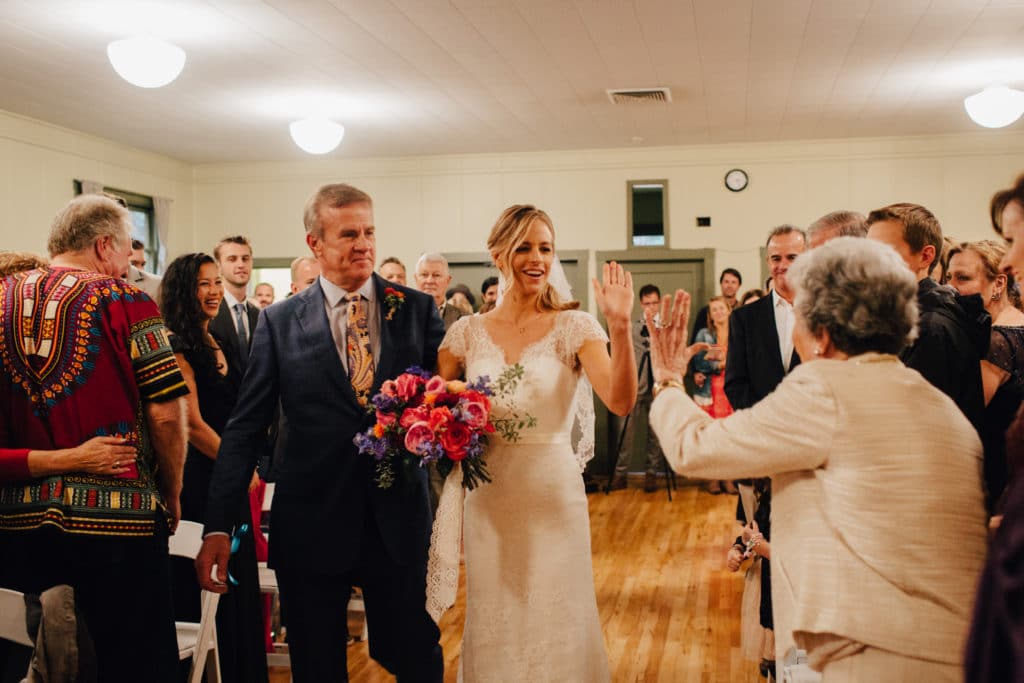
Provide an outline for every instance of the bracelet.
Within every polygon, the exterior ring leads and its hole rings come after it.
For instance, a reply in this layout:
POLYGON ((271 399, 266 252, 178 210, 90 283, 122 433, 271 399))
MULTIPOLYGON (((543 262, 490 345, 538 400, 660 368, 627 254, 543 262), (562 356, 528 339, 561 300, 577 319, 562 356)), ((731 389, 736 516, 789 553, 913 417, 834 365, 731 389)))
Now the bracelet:
POLYGON ((658 381, 654 384, 652 390, 654 398, 658 396, 660 392, 668 388, 675 388, 685 392, 685 386, 681 381, 672 379, 658 381))

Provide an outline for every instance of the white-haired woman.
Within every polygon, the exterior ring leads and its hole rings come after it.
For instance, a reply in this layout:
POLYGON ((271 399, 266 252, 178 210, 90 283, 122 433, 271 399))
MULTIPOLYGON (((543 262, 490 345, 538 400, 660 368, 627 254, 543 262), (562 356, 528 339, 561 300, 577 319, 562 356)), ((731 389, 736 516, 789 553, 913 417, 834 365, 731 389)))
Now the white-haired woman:
POLYGON ((712 420, 682 391, 681 380, 694 349, 685 347, 689 297, 677 291, 673 311, 661 312, 666 325, 651 334, 656 397, 649 417, 672 466, 681 473, 704 478, 772 477, 773 484, 772 575, 777 651, 780 660, 793 645, 808 651, 810 666, 823 672, 823 681, 958 681, 976 580, 985 556, 985 515, 980 478, 981 444, 973 428, 951 400, 899 361, 896 355, 913 336, 917 319, 916 282, 892 248, 862 239, 839 238, 799 258, 787 276, 796 285, 794 345, 804 362, 766 399, 723 420, 712 420))

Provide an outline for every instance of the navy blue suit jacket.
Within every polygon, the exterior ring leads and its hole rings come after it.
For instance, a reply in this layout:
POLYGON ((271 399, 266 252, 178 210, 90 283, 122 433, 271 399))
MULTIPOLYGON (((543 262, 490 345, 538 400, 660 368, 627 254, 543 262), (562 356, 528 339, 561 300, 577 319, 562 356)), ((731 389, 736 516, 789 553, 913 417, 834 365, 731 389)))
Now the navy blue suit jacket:
MULTIPOLYGON (((206 531, 228 531, 245 493, 279 401, 288 424, 287 450, 275 471, 276 486, 271 515, 270 566, 319 573, 339 573, 353 567, 359 556, 364 525, 371 514, 389 555, 397 563, 424 562, 432 525, 425 470, 416 470, 414 482, 397 482, 388 490, 379 489, 375 482, 372 456, 358 454, 352 438, 373 425, 374 417, 359 405, 329 329, 322 288, 318 281, 302 292, 262 311, 254 333, 249 362, 234 413, 224 431, 209 494, 206 531)), ((432 297, 385 281, 373 274, 380 315, 380 350, 371 393, 376 393, 384 380, 393 378, 412 365, 435 369, 438 348, 445 332, 432 297), (405 294, 405 301, 388 321, 384 290, 387 285, 405 294)))

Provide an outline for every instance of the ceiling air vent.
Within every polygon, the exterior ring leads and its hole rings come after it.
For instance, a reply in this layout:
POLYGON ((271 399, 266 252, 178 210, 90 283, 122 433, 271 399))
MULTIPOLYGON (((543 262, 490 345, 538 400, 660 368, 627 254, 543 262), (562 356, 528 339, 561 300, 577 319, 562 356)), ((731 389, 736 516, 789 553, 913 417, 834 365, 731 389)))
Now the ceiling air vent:
POLYGON ((629 89, 623 89, 605 90, 610 101, 614 104, 655 103, 668 103, 672 101, 671 93, 669 88, 633 88, 629 89))

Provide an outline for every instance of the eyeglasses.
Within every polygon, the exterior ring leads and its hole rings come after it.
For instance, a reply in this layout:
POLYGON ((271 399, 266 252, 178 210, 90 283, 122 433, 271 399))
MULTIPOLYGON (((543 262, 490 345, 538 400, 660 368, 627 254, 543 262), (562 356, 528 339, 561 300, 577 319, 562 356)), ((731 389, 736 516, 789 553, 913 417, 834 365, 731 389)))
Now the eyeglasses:
MULTIPOLYGON (((243 523, 232 532, 230 550, 231 555, 236 553, 240 547, 241 539, 249 530, 249 523, 243 523)), ((239 585, 239 581, 231 574, 229 569, 227 576, 229 583, 235 586, 239 585)))

